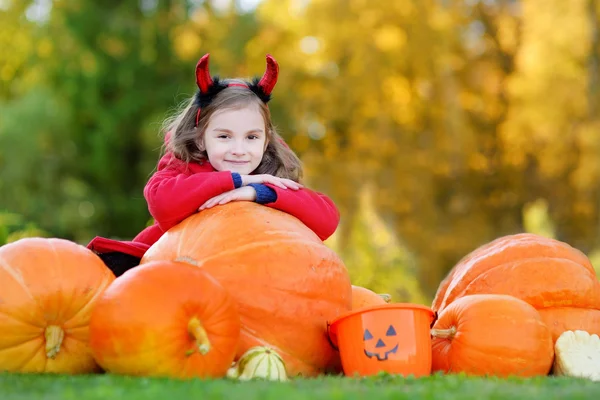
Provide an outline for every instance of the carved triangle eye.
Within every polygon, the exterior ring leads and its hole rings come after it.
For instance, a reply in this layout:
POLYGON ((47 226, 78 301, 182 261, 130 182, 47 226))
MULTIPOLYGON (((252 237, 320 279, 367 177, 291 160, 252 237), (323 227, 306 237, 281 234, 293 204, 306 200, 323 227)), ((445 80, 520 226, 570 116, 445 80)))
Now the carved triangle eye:
POLYGON ((386 336, 396 336, 396 332, 393 326, 391 325, 390 325, 386 333, 386 336))
POLYGON ((372 334, 370 333, 368 329, 366 331, 365 329, 363 340, 369 340, 373 338, 372 334))

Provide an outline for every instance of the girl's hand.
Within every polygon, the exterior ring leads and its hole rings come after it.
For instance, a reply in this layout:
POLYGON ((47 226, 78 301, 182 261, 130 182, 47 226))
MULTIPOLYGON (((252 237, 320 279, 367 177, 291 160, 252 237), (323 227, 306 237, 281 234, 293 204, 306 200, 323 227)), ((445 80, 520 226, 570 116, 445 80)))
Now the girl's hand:
POLYGON ((198 210, 199 211, 210 208, 217 205, 222 205, 234 201, 254 201, 256 198, 256 192, 254 188, 250 186, 244 186, 239 188, 226 192, 212 198, 204 203, 198 210))
POLYGON ((242 181, 242 186, 245 186, 251 183, 268 183, 283 189, 289 189, 298 190, 304 186, 294 181, 289 179, 276 177, 272 175, 266 174, 262 174, 260 175, 241 175, 242 181))

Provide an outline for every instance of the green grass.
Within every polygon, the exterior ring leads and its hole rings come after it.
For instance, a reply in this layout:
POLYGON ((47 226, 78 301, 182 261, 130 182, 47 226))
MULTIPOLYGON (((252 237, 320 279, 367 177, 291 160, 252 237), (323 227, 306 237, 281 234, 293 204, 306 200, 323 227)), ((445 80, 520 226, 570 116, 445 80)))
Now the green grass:
POLYGON ((600 384, 585 380, 551 377, 524 379, 473 378, 458 375, 450 376, 435 375, 420 379, 386 376, 358 379, 335 377, 326 377, 315 379, 298 379, 285 383, 259 381, 249 382, 235 382, 224 380, 195 380, 182 381, 163 379, 136 378, 108 375, 70 376, 0 374, 0 400, 32 400, 36 399, 53 400, 121 400, 155 399, 166 400, 206 400, 229 399, 251 400, 340 399, 362 399, 369 400, 392 399, 438 399, 442 400, 459 399, 531 399, 600 399, 600 384))

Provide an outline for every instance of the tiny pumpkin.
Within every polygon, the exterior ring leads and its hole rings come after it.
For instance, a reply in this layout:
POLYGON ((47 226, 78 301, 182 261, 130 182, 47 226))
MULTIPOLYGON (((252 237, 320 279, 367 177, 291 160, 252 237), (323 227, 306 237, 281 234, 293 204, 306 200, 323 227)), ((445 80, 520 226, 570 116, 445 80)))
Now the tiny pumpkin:
POLYGON ((0 247, 0 371, 37 373, 44 372, 70 374, 95 372, 99 370, 90 350, 88 326, 92 309, 101 293, 114 281, 115 277, 98 256, 83 246, 67 240, 55 238, 24 238, 0 247))
POLYGON ((176 378, 205 377, 215 378, 224 377, 234 358, 240 335, 240 322, 236 304, 222 286, 205 271, 187 264, 166 261, 149 263, 127 271, 108 288, 98 301, 90 320, 90 344, 95 358, 104 369, 112 373, 142 376, 160 376, 176 378))
POLYGON ((266 346, 257 346, 250 349, 240 357, 240 359, 227 371, 227 377, 244 381, 255 379, 263 379, 271 381, 288 381, 288 378, 284 361, 276 351, 266 346))
POLYGON ((459 298, 441 312, 431 331, 432 337, 432 370, 449 373, 464 372, 470 375, 492 375, 504 377, 512 375, 526 377, 548 374, 552 367, 554 351, 551 333, 533 306, 510 295, 489 295, 470 295, 459 298))
POLYGON ((388 304, 391 300, 391 296, 387 294, 378 294, 362 286, 352 285, 352 311, 360 308, 381 305, 388 304))

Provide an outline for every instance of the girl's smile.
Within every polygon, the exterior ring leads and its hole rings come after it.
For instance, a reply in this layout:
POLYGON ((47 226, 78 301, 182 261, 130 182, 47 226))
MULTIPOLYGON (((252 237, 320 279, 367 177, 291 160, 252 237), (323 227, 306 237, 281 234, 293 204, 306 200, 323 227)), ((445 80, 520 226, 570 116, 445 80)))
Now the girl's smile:
POLYGON ((238 165, 244 165, 249 163, 249 161, 239 161, 229 160, 225 160, 226 162, 238 165))

